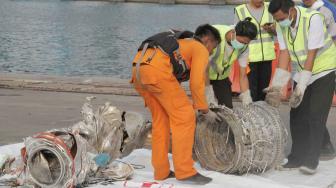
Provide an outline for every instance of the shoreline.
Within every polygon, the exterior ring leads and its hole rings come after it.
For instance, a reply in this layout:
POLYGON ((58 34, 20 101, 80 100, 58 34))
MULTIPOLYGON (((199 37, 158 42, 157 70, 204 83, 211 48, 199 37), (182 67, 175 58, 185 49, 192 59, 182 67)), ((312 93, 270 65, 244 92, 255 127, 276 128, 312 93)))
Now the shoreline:
POLYGON ((87 76, 73 76, 75 77, 67 76, 41 75, 37 74, 26 74, 4 73, 0 73, 0 88, 7 89, 20 89, 38 91, 66 92, 77 93, 100 94, 111 94, 115 95, 136 96, 138 95, 131 85, 127 79, 121 79, 109 77, 87 76))
MULTIPOLYGON (((31 74, 9 73, 0 73, 0 89, 11 89, 24 90, 37 91, 60 92, 74 93, 85 94, 100 94, 109 95, 132 96, 140 96, 129 82, 129 79, 122 79, 105 76, 100 77, 98 76, 61 76, 51 75, 31 74)), ((182 86, 188 95, 191 95, 188 84, 183 82, 182 86)), ((238 97, 234 96, 232 101, 238 102, 240 101, 238 97)), ((289 99, 283 99, 281 103, 287 103, 289 99)), ((336 107, 336 105, 332 105, 332 107, 336 107)))
MULTIPOLYGON (((140 96, 137 92, 133 87, 129 79, 124 79, 116 78, 105 76, 66 76, 50 75, 15 73, 0 73, 0 89, 12 89, 25 90, 38 91, 61 92, 75 93, 86 94, 101 94, 110 95, 133 96, 140 96)), ((191 94, 187 83, 180 84, 184 89, 189 96, 191 94)))

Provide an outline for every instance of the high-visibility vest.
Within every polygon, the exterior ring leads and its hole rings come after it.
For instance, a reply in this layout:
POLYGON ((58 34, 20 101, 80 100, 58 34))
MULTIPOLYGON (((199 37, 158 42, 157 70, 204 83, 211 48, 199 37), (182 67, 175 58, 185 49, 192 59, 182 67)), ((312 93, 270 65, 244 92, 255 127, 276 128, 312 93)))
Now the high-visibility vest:
MULTIPOLYGON (((285 28, 281 28, 281 31, 284 38, 285 43, 289 52, 292 62, 297 65, 298 71, 302 71, 307 58, 308 50, 308 39, 310 23, 310 20, 313 15, 319 15, 323 18, 322 14, 316 11, 308 9, 301 7, 297 7, 297 9, 300 13, 300 18, 295 21, 299 22, 295 38, 292 38, 289 27, 285 28)), ((336 69, 336 59, 335 55, 336 51, 336 47, 325 27, 324 28, 324 46, 319 49, 316 55, 314 62, 312 73, 315 74, 325 71, 336 69)))
POLYGON ((264 5, 263 14, 260 22, 253 16, 252 15, 246 4, 239 5, 239 6, 235 8, 235 11, 238 16, 239 20, 243 20, 248 17, 250 17, 253 19, 251 21, 257 26, 258 32, 256 39, 251 41, 249 44, 249 62, 254 62, 265 61, 274 60, 276 56, 275 55, 274 39, 273 36, 263 29, 262 28, 263 25, 267 23, 274 23, 272 15, 268 12, 268 8, 269 4, 268 2, 264 2, 264 5))
POLYGON ((219 31, 221 38, 221 43, 214 50, 214 55, 212 55, 209 64, 210 62, 209 73, 209 79, 212 80, 222 80, 228 77, 229 77, 232 65, 237 58, 239 53, 239 50, 234 49, 227 59, 226 57, 225 59, 225 48, 227 44, 225 35, 231 30, 232 30, 232 27, 224 25, 212 25, 219 31))

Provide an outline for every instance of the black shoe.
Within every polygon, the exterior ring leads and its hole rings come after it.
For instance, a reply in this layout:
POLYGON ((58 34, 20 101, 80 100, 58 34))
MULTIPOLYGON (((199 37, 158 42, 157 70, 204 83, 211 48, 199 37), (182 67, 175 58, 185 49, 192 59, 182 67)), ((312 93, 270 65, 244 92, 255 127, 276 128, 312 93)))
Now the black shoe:
POLYGON ((155 180, 162 181, 163 181, 170 178, 175 178, 175 173, 174 172, 170 170, 170 171, 167 177, 166 177, 162 179, 157 179, 155 180))
POLYGON ((173 178, 175 178, 175 173, 172 171, 170 171, 170 172, 166 179, 173 178))
POLYGON ((287 162, 284 166, 283 164, 279 169, 281 171, 287 171, 299 169, 301 166, 301 164, 297 162, 292 162, 291 161, 287 162))
POLYGON ((198 173, 196 173, 196 174, 190 177, 184 179, 180 179, 181 182, 182 180, 182 183, 196 185, 204 185, 212 181, 212 178, 207 177, 202 175, 198 173))
POLYGON ((336 153, 334 148, 332 144, 330 143, 326 145, 321 149, 321 152, 319 160, 324 161, 326 161, 334 159, 336 157, 336 153))
POLYGON ((317 167, 307 166, 309 165, 304 165, 299 168, 299 169, 301 173, 308 175, 312 175, 316 173, 317 171, 317 167))

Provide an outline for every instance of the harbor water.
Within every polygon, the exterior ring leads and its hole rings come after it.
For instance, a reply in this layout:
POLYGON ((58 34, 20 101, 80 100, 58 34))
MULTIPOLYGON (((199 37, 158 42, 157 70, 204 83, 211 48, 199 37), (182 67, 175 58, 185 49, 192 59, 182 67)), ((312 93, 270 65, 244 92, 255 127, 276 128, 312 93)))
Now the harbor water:
POLYGON ((233 6, 185 5, 166 5, 142 3, 115 3, 100 1, 71 1, 49 0, 2 0, 0 6, 0 72, 5 72, 65 76, 104 76, 120 78, 128 78, 131 66, 131 62, 141 41, 152 34, 172 28, 193 30, 199 25, 204 23, 217 24, 233 24, 233 6))

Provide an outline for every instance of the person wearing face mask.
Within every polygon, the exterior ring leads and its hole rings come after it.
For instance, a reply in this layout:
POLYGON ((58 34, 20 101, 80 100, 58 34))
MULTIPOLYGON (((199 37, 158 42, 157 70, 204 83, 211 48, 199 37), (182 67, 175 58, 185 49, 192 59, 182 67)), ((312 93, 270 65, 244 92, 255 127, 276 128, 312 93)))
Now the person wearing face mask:
POLYGON ((199 110, 208 119, 213 120, 217 117, 215 113, 209 110, 205 95, 206 70, 210 53, 221 41, 219 32, 209 24, 198 26, 193 37, 182 37, 174 32, 165 32, 157 34, 145 40, 141 45, 133 61, 132 77, 131 82, 138 93, 143 97, 145 104, 150 110, 152 117, 152 164, 154 168, 154 180, 162 180, 175 177, 183 183, 202 185, 209 183, 212 179, 199 174, 193 167, 192 151, 194 140, 194 135, 196 123, 195 110, 199 110), (168 157, 170 137, 170 132, 172 136, 172 151, 174 168, 175 172, 170 171, 170 165, 168 157), (180 84, 181 81, 186 81, 190 78, 191 103, 186 93, 180 84))
POLYGON ((326 27, 323 20, 323 16, 319 12, 301 7, 295 5, 292 0, 271 0, 269 7, 269 11, 278 23, 277 34, 280 48, 279 63, 272 81, 269 88, 266 89, 267 93, 265 100, 270 104, 276 106, 280 104, 281 89, 286 85, 291 75, 287 70, 290 61, 296 70, 296 73, 293 78, 294 82, 294 90, 289 100, 290 109, 290 128, 292 139, 292 147, 291 152, 288 157, 288 162, 282 166, 285 169, 298 169, 305 174, 315 174, 318 166, 321 148, 326 128, 326 123, 332 102, 332 99, 335 88, 335 81, 336 59, 335 57, 336 47, 327 31, 326 27))
MULTIPOLYGON (((303 3, 304 7, 314 10, 316 10, 320 12, 324 17, 324 18, 328 33, 330 34, 335 44, 336 44, 336 17, 333 17, 336 16, 336 7, 326 0, 303 0, 303 3), (332 11, 334 11, 334 15, 333 15, 332 11)), ((335 158, 336 157, 336 153, 334 148, 330 140, 330 135, 328 129, 326 129, 325 132, 323 144, 321 151, 320 160, 330 160, 335 158)))
POLYGON ((324 19, 327 29, 333 40, 336 44, 336 7, 326 0, 302 0, 304 7, 314 10, 316 10, 320 12, 324 17, 324 19))
POLYGON ((265 99, 265 94, 263 91, 269 84, 271 78, 272 70, 272 61, 276 58, 275 53, 274 39, 275 29, 275 24, 273 20, 272 15, 267 12, 269 3, 262 0, 252 0, 245 4, 240 5, 234 9, 235 17, 235 23, 243 20, 247 17, 251 17, 253 22, 257 27, 258 33, 256 38, 250 42, 248 46, 249 50, 249 65, 250 71, 248 75, 249 84, 253 101, 259 101, 265 99))
MULTIPOLYGON (((229 78, 231 67, 237 58, 240 64, 243 69, 247 66, 248 56, 248 50, 247 46, 251 40, 255 39, 257 33, 257 29, 255 25, 251 22, 251 18, 245 18, 245 20, 239 21, 235 27, 228 26, 224 25, 213 25, 220 33, 222 42, 218 46, 214 51, 211 57, 209 65, 209 78, 211 86, 207 86, 207 93, 208 101, 217 104, 224 105, 230 108, 233 108, 232 101, 232 95, 231 82, 229 78)), ((240 77, 241 87, 242 94, 241 92, 240 98, 245 106, 249 105, 252 101, 250 94, 250 90, 248 90, 248 79, 245 73, 244 75, 240 77)))

